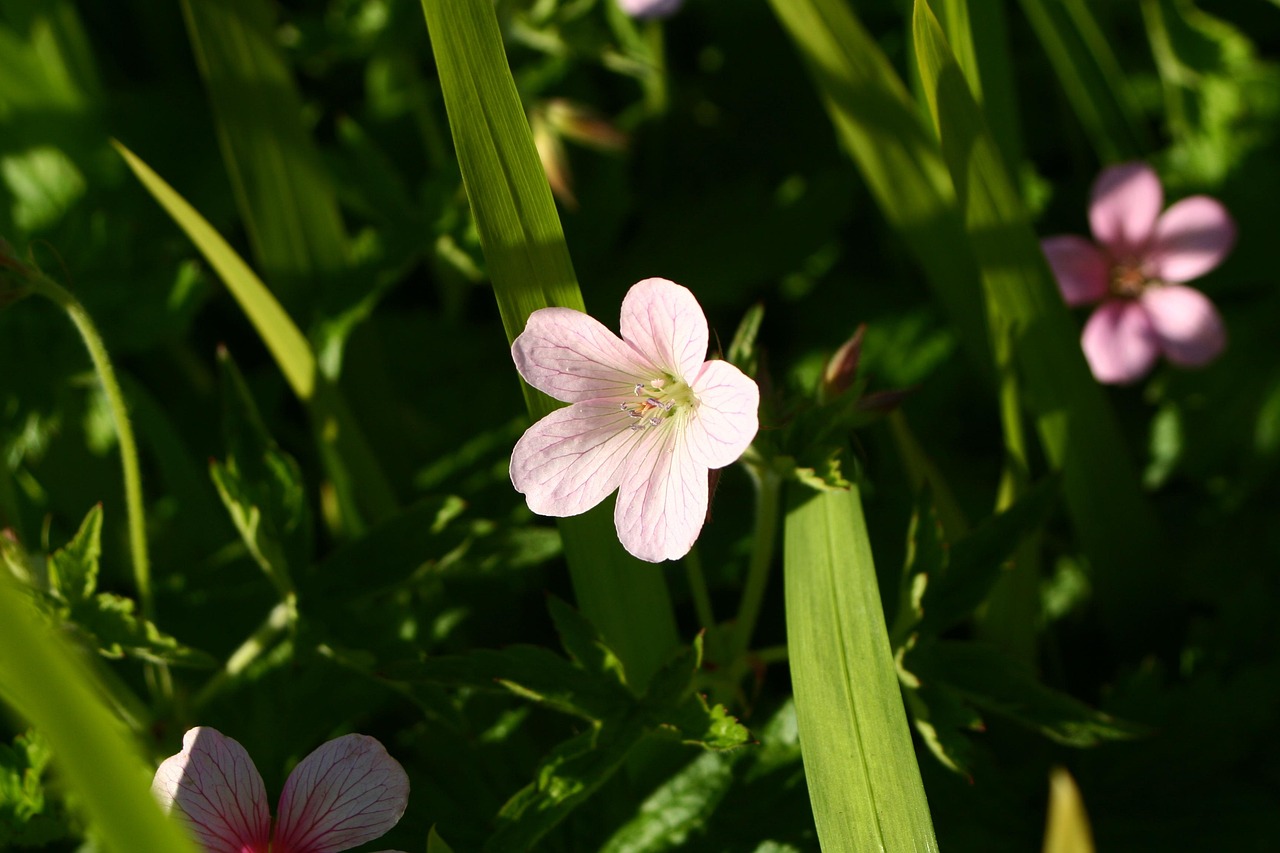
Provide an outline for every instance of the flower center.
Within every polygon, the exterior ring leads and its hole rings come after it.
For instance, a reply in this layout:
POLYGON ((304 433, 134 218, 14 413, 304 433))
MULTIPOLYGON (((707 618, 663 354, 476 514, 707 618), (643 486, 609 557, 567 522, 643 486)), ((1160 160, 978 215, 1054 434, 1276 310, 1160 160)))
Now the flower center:
POLYGON ((691 389, 683 380, 666 377, 649 380, 647 383, 637 383, 634 389, 635 401, 622 401, 619 408, 635 421, 629 429, 636 431, 659 426, 668 418, 683 409, 692 408, 698 402, 691 389))
POLYGON ((1140 264, 1134 263, 1118 263, 1112 267, 1109 285, 1110 294, 1120 298, 1136 299, 1151 282, 1147 275, 1143 271, 1140 264))

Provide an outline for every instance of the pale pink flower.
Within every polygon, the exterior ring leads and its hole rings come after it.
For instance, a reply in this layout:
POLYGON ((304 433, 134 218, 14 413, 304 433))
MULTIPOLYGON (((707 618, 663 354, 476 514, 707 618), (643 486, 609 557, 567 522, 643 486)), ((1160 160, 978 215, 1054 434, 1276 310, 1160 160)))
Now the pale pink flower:
POLYGON ((708 503, 708 471, 729 465, 740 457, 757 434, 759 393, 756 383, 727 361, 707 360, 708 328, 705 316, 691 291, 666 279, 650 278, 633 285, 621 305, 621 339, 592 317, 568 308, 544 308, 532 313, 522 334, 513 343, 512 354, 520 375, 534 388, 571 405, 555 411, 529 428, 514 448, 510 468, 512 482, 536 514, 559 517, 576 515, 591 509, 616 490, 615 523, 621 543, 633 555, 651 562, 680 558, 689 552, 705 521, 708 503))
POLYGON ((1136 381, 1149 371, 1160 354, 1179 366, 1200 366, 1219 356, 1226 343, 1225 327, 1210 299, 1182 283, 1201 276, 1217 266, 1233 247, 1236 233, 1234 222, 1220 202, 1206 196, 1190 196, 1163 210, 1163 191, 1156 173, 1143 163, 1128 163, 1105 169, 1094 182, 1089 213, 1090 227, 1096 244, 1076 235, 1048 237, 1041 244, 1067 303, 1073 306, 1102 302, 1086 323, 1081 342, 1091 370, 1100 382, 1121 384, 1136 381))
POLYGON ((375 738, 353 733, 327 742, 303 759, 288 777, 279 801, 274 838, 264 783, 243 745, 209 727, 197 727, 185 732, 182 752, 163 761, 155 775, 151 790, 169 812, 178 811, 205 853, 336 853, 348 850, 386 834, 400 819, 407 804, 409 785, 406 773, 375 738))
POLYGON ((674 14, 683 4, 684 0, 617 0, 622 10, 633 17, 642 19, 667 17, 674 14))

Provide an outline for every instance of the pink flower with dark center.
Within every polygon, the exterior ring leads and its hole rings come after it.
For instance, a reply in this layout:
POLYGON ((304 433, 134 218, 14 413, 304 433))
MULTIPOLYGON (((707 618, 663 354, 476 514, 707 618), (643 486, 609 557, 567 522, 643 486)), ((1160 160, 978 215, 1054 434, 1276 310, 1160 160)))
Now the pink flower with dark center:
POLYGON ((185 733, 182 752, 163 761, 155 774, 151 791, 168 811, 178 812, 205 853, 335 853, 348 850, 386 834, 400 819, 407 804, 409 785, 406 773, 375 738, 353 733, 327 742, 303 759, 288 777, 279 801, 274 837, 264 784, 244 746, 209 727, 196 727, 185 733))
POLYGON ((619 5, 625 13, 633 17, 642 19, 667 17, 674 14, 683 4, 684 0, 618 0, 619 5))
POLYGON ((756 383, 727 361, 706 360, 709 338, 706 318, 691 291, 665 279, 649 278, 632 286, 621 305, 621 339, 589 315, 571 309, 547 308, 533 312, 511 349, 519 374, 534 388, 571 405, 551 413, 529 428, 513 449, 510 468, 512 482, 536 514, 559 517, 576 515, 593 508, 616 490, 615 525, 623 547, 638 558, 652 562, 680 558, 689 552, 705 521, 709 497, 708 472, 735 462, 753 441, 758 427, 759 390, 756 383))
POLYGON ((1103 170, 1093 186, 1089 217, 1094 243, 1074 235, 1048 237, 1041 244, 1067 303, 1073 306, 1101 302, 1084 327, 1082 345, 1089 365, 1100 383, 1128 384, 1147 374, 1160 354, 1178 366, 1202 366, 1217 357, 1226 345, 1225 327, 1214 305, 1200 292, 1183 284, 1217 267, 1235 243, 1236 229, 1232 219, 1220 202, 1206 196, 1187 197, 1163 211, 1163 191, 1156 173, 1143 163, 1127 163, 1103 170))

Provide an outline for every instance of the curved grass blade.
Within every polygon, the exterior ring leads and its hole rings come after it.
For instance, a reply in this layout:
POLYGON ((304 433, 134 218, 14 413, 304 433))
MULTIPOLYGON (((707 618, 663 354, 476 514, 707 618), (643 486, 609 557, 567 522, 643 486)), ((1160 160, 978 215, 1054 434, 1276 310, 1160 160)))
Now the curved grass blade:
POLYGON ((222 152, 257 265, 286 303, 292 303, 303 285, 319 283, 344 271, 348 265, 347 238, 334 191, 303 119, 303 104, 274 34, 270 5, 248 0, 183 0, 182 6, 197 64, 210 96, 222 152))
POLYGON ((793 486, 785 533, 785 603, 789 655, 805 775, 823 851, 934 851, 938 850, 895 669, 857 487, 847 491, 815 492, 793 486))
MULTIPOLYGON (((462 176, 476 222, 509 343, 523 330, 528 315, 539 308, 558 306, 582 310, 584 306, 556 209, 506 58, 493 5, 489 0, 422 0, 462 176)), ((579 608, 597 626, 625 664, 632 684, 641 690, 677 644, 673 610, 662 572, 627 555, 617 540, 607 504, 584 515, 560 520, 565 552, 579 608)), ((561 404, 522 384, 527 406, 533 418, 540 418, 561 404)))
POLYGON ((205 219, 144 162, 123 145, 113 140, 114 146, 143 185, 190 238, 234 296, 274 358, 295 395, 308 406, 315 425, 322 457, 344 504, 347 520, 355 527, 360 526, 354 505, 356 497, 374 520, 391 517, 397 508, 394 494, 337 387, 319 374, 315 355, 305 337, 265 284, 205 219))
POLYGON ((105 692, 61 638, 39 623, 6 572, 0 572, 0 697, 43 733, 53 748, 55 760, 69 788, 75 792, 110 850, 144 853, 198 853, 196 848, 176 823, 168 820, 149 794, 148 771, 120 721, 112 715, 100 698, 105 692))

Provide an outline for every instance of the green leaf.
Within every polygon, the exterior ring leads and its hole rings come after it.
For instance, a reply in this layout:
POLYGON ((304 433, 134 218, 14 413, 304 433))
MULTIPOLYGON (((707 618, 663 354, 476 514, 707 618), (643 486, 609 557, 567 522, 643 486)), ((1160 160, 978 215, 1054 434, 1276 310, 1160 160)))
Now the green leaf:
POLYGON ((963 731, 980 731, 984 728, 982 719, 974 710, 951 691, 922 685, 904 690, 904 696, 915 728, 930 751, 945 767, 971 780, 973 744, 963 731))
POLYGON ((976 369, 991 377, 991 360, 978 271, 959 216, 950 176, 933 137, 922 124, 918 109, 884 52, 853 14, 846 0, 771 0, 771 5, 804 59, 844 147, 853 159, 884 216, 903 238, 959 333, 976 369))
POLYGON ((734 780, 734 761, 716 753, 707 753, 696 759, 652 793, 640 806, 636 815, 613 834, 601 848, 599 853, 653 853, 684 848, 689 839, 703 829, 728 792, 734 780))
MULTIPOLYGON (((556 209, 507 60, 493 4, 488 0, 423 0, 423 6, 463 181, 478 230, 508 343, 523 331, 529 313, 541 308, 554 306, 585 309, 556 209)), ((598 628, 626 666, 629 679, 640 690, 678 644, 673 610, 663 574, 628 555, 617 541, 608 503, 583 515, 559 521, 578 607, 598 628)), ((529 414, 539 419, 560 404, 522 385, 529 414)))
POLYGON ((604 642, 595 629, 580 613, 555 596, 549 596, 548 607, 560 637, 562 645, 572 661, 590 673, 612 679, 625 686, 626 680, 623 664, 604 642))
POLYGON ((65 810, 58 801, 47 796, 42 778, 52 757, 48 744, 36 729, 15 737, 13 747, 0 743, 0 844, 21 847, 40 847, 65 838, 72 831, 65 810))
POLYGON ((938 690, 946 690, 976 707, 1005 717, 1040 733, 1056 742, 1073 747, 1091 747, 1105 741, 1131 739, 1145 734, 1145 729, 1096 710, 1066 694, 1043 685, 1031 671, 994 648, 972 642, 938 641, 919 644, 905 655, 902 666, 925 685, 938 690))
POLYGON ((435 826, 432 826, 428 837, 427 846, 427 853, 453 853, 453 849, 440 837, 435 826))
POLYGON ((787 637, 799 730, 809 793, 822 847, 828 851, 898 850, 937 850, 936 843, 896 674, 857 486, 847 491, 817 493, 791 486, 791 503, 786 516, 784 558, 787 637))
POLYGON ((1084 361, 1077 329, 1059 293, 1018 192, 1002 164, 985 122, 927 2, 916 0, 913 28, 922 81, 972 244, 980 265, 989 308, 1011 335, 1014 359, 1024 378, 1023 395, 1035 418, 1049 464, 1062 472, 1067 505, 1086 552, 1094 559, 1111 630, 1117 636, 1140 636, 1150 618, 1160 617, 1163 606, 1150 595, 1157 582, 1159 536, 1154 516, 1147 503, 1112 409, 1084 361))
POLYGON ((50 590, 57 597, 73 606, 89 600, 96 591, 99 567, 100 547, 100 537, 103 517, 101 504, 97 504, 89 511, 73 539, 65 546, 49 556, 48 563, 50 590))
POLYGON ((196 853, 196 848, 176 822, 170 821, 147 791, 154 769, 143 764, 139 749, 101 699, 109 692, 78 659, 59 634, 40 624, 6 574, 0 572, 0 695, 14 710, 42 732, 52 750, 62 782, 75 794, 104 844, 115 850, 142 853, 196 853))
POLYGON ((729 750, 750 742, 750 732, 721 705, 709 705, 704 696, 695 691, 695 678, 701 666, 703 646, 703 639, 700 633, 689 648, 683 649, 655 676, 648 692, 642 702, 647 718, 660 728, 674 732, 683 743, 714 751, 729 750))
POLYGON ((289 303, 302 287, 342 272, 348 263, 347 238, 330 180, 305 124, 302 100, 278 42, 271 6, 250 0, 183 0, 182 6, 197 64, 210 96, 223 157, 259 268, 289 303))
POLYGON ((764 315, 764 302, 757 302, 752 305, 744 315, 736 331, 725 356, 726 360, 740 369, 747 375, 753 377, 757 376, 759 356, 757 350, 757 339, 764 315))
POLYGON ((100 654, 108 658, 129 657, 153 663, 210 668, 217 663, 210 655, 185 646, 173 637, 160 631, 153 623, 137 615, 135 601, 109 593, 100 593, 92 599, 72 608, 71 617, 78 627, 89 634, 100 654))
POLYGON ((1088 816, 1078 787, 1066 769, 1058 767, 1051 772, 1048 814, 1043 849, 1044 853, 1094 853, 1095 849, 1088 816))

